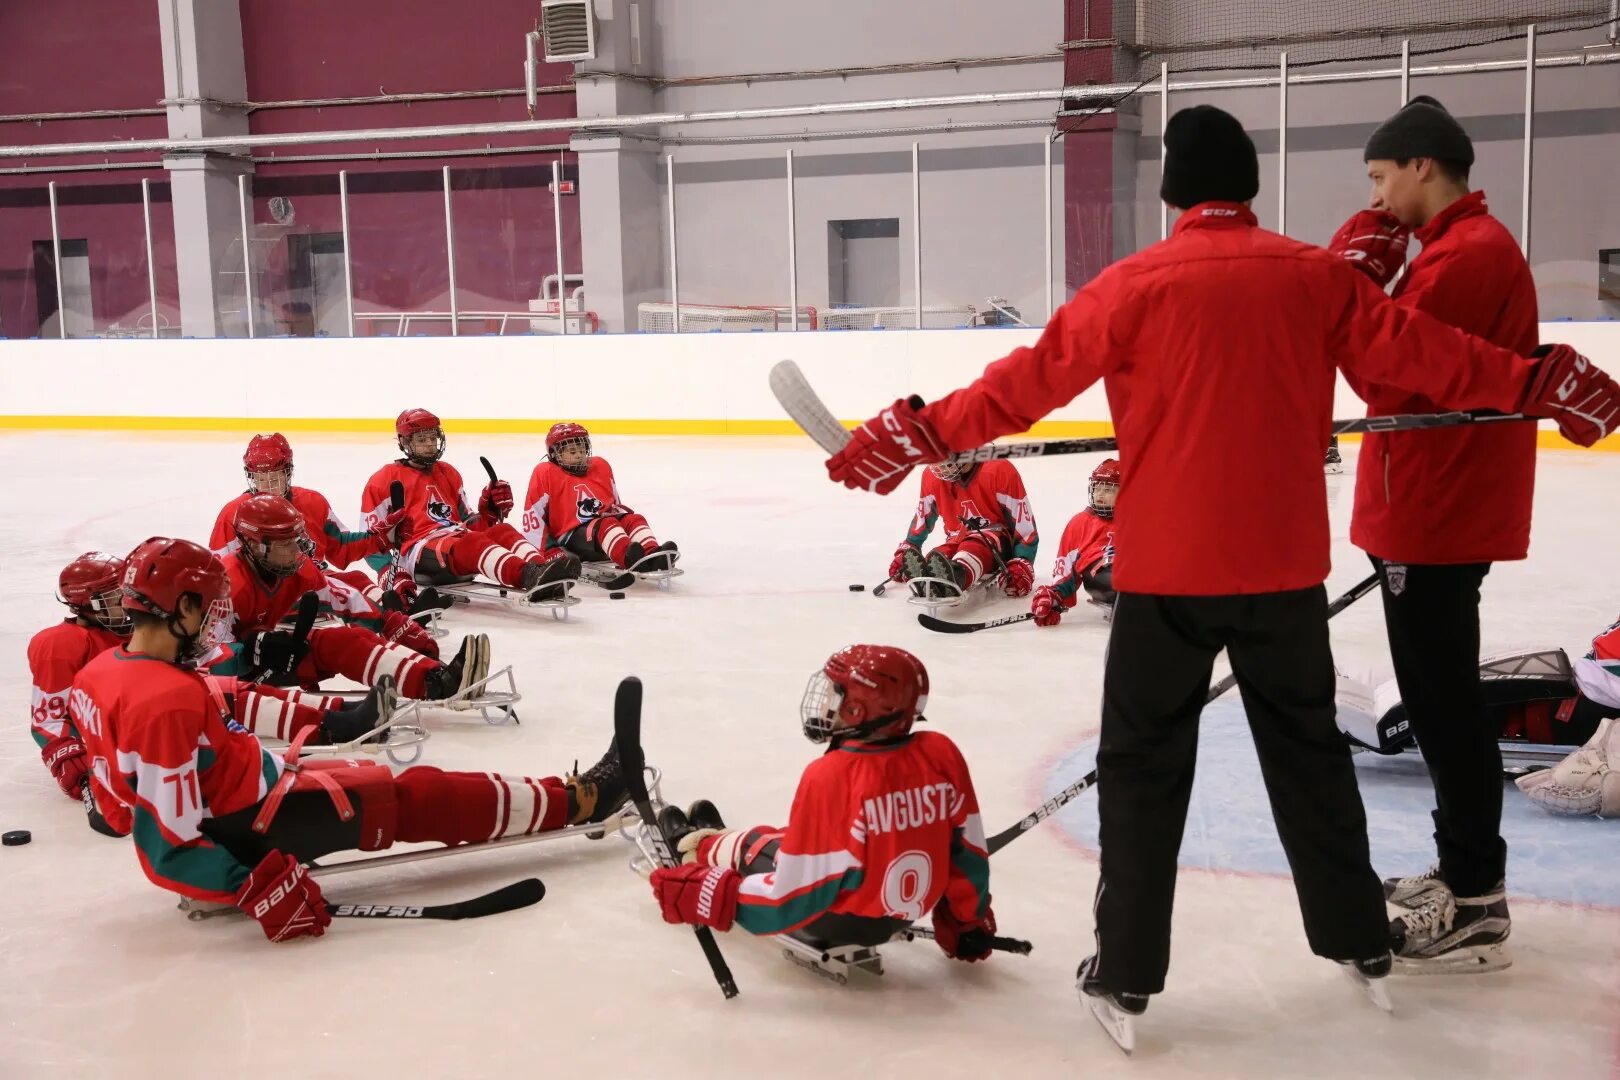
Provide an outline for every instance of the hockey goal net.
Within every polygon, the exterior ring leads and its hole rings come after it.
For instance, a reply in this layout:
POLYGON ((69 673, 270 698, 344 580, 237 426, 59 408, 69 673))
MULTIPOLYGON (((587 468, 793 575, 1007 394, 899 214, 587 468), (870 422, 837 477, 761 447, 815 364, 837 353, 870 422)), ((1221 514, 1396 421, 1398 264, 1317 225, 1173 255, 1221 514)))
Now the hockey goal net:
MULTIPOLYGON (((679 308, 679 330, 684 333, 718 331, 779 331, 793 328, 792 309, 786 306, 739 306, 683 304, 679 308)), ((826 309, 803 307, 798 308, 798 329, 805 330, 909 329, 916 325, 916 307, 884 306, 880 307, 845 307, 826 309)), ((951 328, 975 325, 979 315, 972 305, 924 305, 922 313, 923 328, 951 328)), ((676 312, 673 303, 654 302, 638 304, 638 329, 647 332, 673 332, 676 328, 676 312)))

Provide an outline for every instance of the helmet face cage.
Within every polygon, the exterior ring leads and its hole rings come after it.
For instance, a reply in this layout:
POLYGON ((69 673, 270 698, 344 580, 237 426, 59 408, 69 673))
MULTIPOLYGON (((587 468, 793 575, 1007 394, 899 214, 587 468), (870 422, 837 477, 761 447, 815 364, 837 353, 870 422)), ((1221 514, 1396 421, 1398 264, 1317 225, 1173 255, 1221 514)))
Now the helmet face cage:
POLYGON ((949 459, 930 467, 933 473, 940 479, 948 483, 966 483, 976 467, 976 463, 963 465, 949 459))
POLYGON ((244 554, 255 568, 271 578, 289 578, 297 573, 306 558, 314 555, 314 547, 301 520, 296 523, 294 535, 288 536, 250 536, 239 528, 238 537, 244 554))
POLYGON ((202 621, 197 633, 189 636, 177 635, 181 637, 181 645, 177 659, 183 664, 194 666, 207 659, 224 641, 228 640, 233 611, 229 598, 219 597, 211 601, 204 612, 202 621))
POLYGON ((548 458, 555 464, 574 475, 583 475, 588 471, 592 458, 591 440, 587 434, 560 440, 548 448, 548 458), (563 461, 563 455, 571 451, 579 451, 583 456, 572 463, 563 461))
POLYGON ((800 705, 802 731, 810 742, 820 744, 830 741, 839 726, 839 718, 844 700, 844 690, 825 674, 825 670, 818 670, 810 676, 800 705))
POLYGON ((280 467, 261 468, 243 467, 249 491, 256 495, 290 496, 292 468, 290 464, 280 467))
POLYGON ((1117 481, 1093 479, 1089 482, 1088 499, 1090 507, 1099 517, 1112 518, 1120 486, 1117 481))
POLYGON ((121 587, 116 585, 96 595, 85 605, 69 605, 76 616, 90 619, 108 631, 120 637, 128 637, 132 630, 132 621, 123 608, 123 595, 121 587))
POLYGON ((422 428, 398 436, 397 441, 401 451, 411 463, 425 467, 430 466, 442 459, 446 446, 446 438, 442 427, 435 426, 430 428, 422 428), (430 452, 415 448, 417 440, 426 435, 433 436, 434 444, 430 452))

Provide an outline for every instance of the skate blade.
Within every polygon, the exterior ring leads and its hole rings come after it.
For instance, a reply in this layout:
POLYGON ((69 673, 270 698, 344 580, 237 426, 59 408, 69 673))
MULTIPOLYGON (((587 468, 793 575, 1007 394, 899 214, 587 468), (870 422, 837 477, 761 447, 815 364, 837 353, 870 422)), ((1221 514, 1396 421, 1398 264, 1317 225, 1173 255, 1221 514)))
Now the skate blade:
POLYGON ((1104 998, 1086 994, 1082 991, 1081 996, 1089 1011, 1112 1041, 1128 1056, 1134 1054, 1135 1040, 1134 1018, 1129 1014, 1115 1007, 1104 998))
POLYGON ((1393 972, 1404 975, 1440 975, 1481 974, 1511 967, 1512 958, 1504 943, 1460 948, 1439 956, 1428 958, 1407 958, 1397 955, 1394 959, 1393 972))
POLYGON ((1371 979, 1359 972, 1352 966, 1343 967, 1345 974, 1365 995, 1372 1004, 1386 1014, 1393 1014, 1393 1003, 1384 979, 1371 979))

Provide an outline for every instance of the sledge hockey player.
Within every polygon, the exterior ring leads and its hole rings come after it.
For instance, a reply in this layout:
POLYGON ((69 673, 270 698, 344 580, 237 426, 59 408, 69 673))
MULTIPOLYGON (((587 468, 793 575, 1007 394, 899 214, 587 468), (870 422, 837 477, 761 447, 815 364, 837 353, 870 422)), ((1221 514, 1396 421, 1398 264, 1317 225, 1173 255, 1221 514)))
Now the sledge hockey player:
POLYGON ((1076 514, 1065 527, 1053 573, 1054 582, 1034 590, 1031 608, 1036 626, 1058 626, 1063 610, 1074 607, 1082 589, 1093 604, 1103 607, 1111 614, 1117 595, 1112 585, 1115 552, 1113 516, 1121 481, 1120 463, 1109 457, 1091 472, 1088 487, 1088 507, 1076 514))
POLYGON ((546 436, 546 460, 537 463, 531 472, 523 517, 523 531, 529 542, 542 551, 560 547, 584 562, 610 561, 624 569, 644 572, 672 570, 679 553, 675 542, 659 542, 644 517, 621 504, 612 467, 606 459, 593 455, 589 431, 578 423, 557 423, 546 436))
POLYGON ((579 578, 580 560, 560 549, 544 554, 504 520, 515 504, 509 483, 500 479, 488 483, 479 495, 476 513, 468 508, 461 474, 442 459, 447 442, 439 418, 424 408, 404 410, 396 420, 396 440, 404 456, 378 470, 367 482, 360 504, 368 527, 383 525, 388 519, 392 483, 403 484, 405 519, 400 526, 398 571, 424 585, 442 584, 477 573, 492 581, 525 591, 533 602, 560 598, 568 588, 560 582, 579 578))
POLYGON ((317 490, 292 485, 293 455, 288 441, 280 432, 252 437, 243 455, 243 469, 248 488, 225 505, 217 515, 209 541, 210 548, 220 557, 236 550, 235 513, 245 501, 257 495, 283 496, 301 512, 311 544, 311 555, 329 575, 365 594, 372 602, 390 610, 408 610, 411 614, 448 607, 451 602, 430 590, 419 592, 408 578, 394 583, 393 591, 386 592, 362 570, 349 570, 350 565, 376 555, 387 555, 394 544, 389 534, 397 521, 385 514, 381 529, 351 531, 335 514, 328 499, 317 490))
POLYGON ((651 886, 666 922, 707 925, 723 932, 735 924, 754 934, 787 934, 822 945, 877 945, 931 913, 938 946, 951 957, 973 963, 988 956, 996 927, 991 905, 988 855, 971 777, 960 751, 944 733, 911 731, 927 704, 928 676, 921 662, 909 652, 889 646, 855 645, 839 650, 810 678, 801 705, 802 731, 811 742, 829 747, 801 776, 786 827, 726 830, 712 804, 701 800, 685 813, 672 806, 661 812, 660 826, 681 854, 682 865, 652 871, 651 886))
POLYGON ((271 942, 322 934, 331 921, 319 887, 302 864, 326 854, 346 850, 377 851, 399 842, 475 843, 606 820, 626 799, 615 748, 581 776, 534 778, 411 767, 395 776, 382 764, 350 761, 298 762, 296 741, 285 757, 272 754, 251 734, 230 723, 194 666, 222 641, 230 619, 229 580, 219 560, 199 544, 156 537, 131 552, 123 583, 123 605, 133 624, 130 642, 98 656, 73 681, 69 714, 89 747, 97 804, 120 808, 133 822, 132 835, 143 870, 155 884, 191 899, 232 903, 256 920, 271 942))
POLYGON ((1441 408, 1488 408, 1554 419, 1569 440, 1589 447, 1620 425, 1620 385, 1567 345, 1544 346, 1528 358, 1394 303, 1339 255, 1261 229, 1249 204, 1259 193, 1259 166, 1252 140, 1230 113, 1205 104, 1176 112, 1167 122, 1161 196, 1181 213, 1171 237, 1111 265, 1056 312, 1036 342, 990 364, 975 382, 928 404, 918 396, 900 397, 859 426, 825 465, 832 482, 887 495, 917 466, 1030 426, 1103 380, 1122 457, 1133 481, 1119 508, 1119 541, 1129 553, 1114 575, 1118 594, 1106 660, 1099 752, 1100 873, 1094 912, 1098 949, 1082 963, 1077 980, 1087 1006, 1121 1046, 1169 972, 1172 895, 1195 762, 1198 717, 1218 651, 1230 651, 1312 949, 1367 980, 1391 969, 1391 934, 1382 886, 1371 865, 1364 812, 1349 752, 1333 716, 1333 667, 1326 618, 1330 538, 1321 450, 1330 426, 1336 365, 1364 380, 1428 395, 1441 408))
POLYGON ((321 571, 309 558, 303 518, 287 500, 267 495, 248 499, 238 511, 236 526, 239 548, 221 560, 230 582, 234 643, 209 663, 215 674, 253 674, 314 688, 322 680, 339 674, 369 687, 384 673, 393 677, 404 697, 419 700, 444 700, 479 684, 487 675, 489 648, 485 634, 468 635, 451 663, 439 663, 437 643, 423 627, 400 612, 381 612, 360 594, 321 571), (312 629, 302 650, 291 631, 276 629, 310 591, 334 614, 348 625, 312 629))
POLYGON ((1036 524, 1020 474, 1010 461, 995 460, 963 466, 948 461, 931 466, 923 475, 919 503, 907 535, 895 551, 889 567, 889 578, 903 582, 924 577, 955 583, 959 592, 950 594, 944 585, 912 584, 913 595, 922 596, 924 588, 932 595, 943 597, 965 594, 989 572, 997 571, 997 583, 1008 597, 1029 596, 1034 582, 1033 560, 1038 544, 1036 524), (925 558, 921 546, 942 518, 946 536, 925 558))
MULTIPOLYGON (((69 718, 68 695, 73 678, 96 656, 125 642, 132 626, 122 607, 121 582, 126 560, 101 552, 87 552, 72 560, 59 574, 58 598, 69 607, 70 617, 34 635, 27 650, 32 681, 31 734, 41 750, 42 760, 66 796, 79 800, 90 768, 82 740, 69 718)), ((224 678, 210 681, 229 704, 233 716, 243 727, 290 739, 305 728, 316 728, 315 743, 347 741, 369 732, 392 711, 392 703, 373 694, 359 701, 318 697, 304 702, 296 692, 224 678)))

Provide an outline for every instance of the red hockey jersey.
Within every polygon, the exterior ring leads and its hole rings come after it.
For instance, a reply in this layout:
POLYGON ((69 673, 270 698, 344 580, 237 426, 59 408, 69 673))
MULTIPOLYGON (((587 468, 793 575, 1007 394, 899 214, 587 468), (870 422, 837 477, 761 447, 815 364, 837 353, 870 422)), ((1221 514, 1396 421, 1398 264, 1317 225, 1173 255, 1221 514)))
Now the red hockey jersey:
POLYGON ((72 619, 66 619, 35 634, 26 649, 32 681, 31 704, 31 736, 42 750, 47 742, 63 734, 68 720, 68 693, 74 677, 95 656, 121 643, 122 639, 104 628, 85 626, 72 619))
MULTIPOLYGON (((224 556, 221 560, 230 582, 233 614, 232 635, 237 642, 243 641, 249 633, 272 630, 294 610, 304 593, 314 591, 319 598, 324 612, 374 631, 380 630, 384 615, 364 594, 318 568, 313 561, 305 559, 293 577, 278 580, 270 587, 238 551, 224 556)), ((216 674, 242 674, 235 657, 236 649, 230 647, 209 659, 208 668, 216 674)))
POLYGON ((828 912, 875 918, 922 919, 943 899, 961 922, 981 918, 990 903, 988 854, 971 777, 959 750, 948 737, 937 732, 919 732, 887 745, 848 744, 830 750, 804 770, 772 872, 746 875, 740 884, 735 922, 754 934, 790 932, 828 912))
POLYGON ((202 834, 205 820, 239 811, 262 801, 282 771, 283 761, 263 748, 255 737, 230 720, 200 674, 120 647, 101 653, 77 675, 69 695, 70 715, 91 756, 93 792, 109 822, 120 807, 133 821, 132 835, 143 870, 155 884, 195 899, 229 902, 251 870, 202 834))
POLYGON ((942 518, 947 540, 957 540, 965 531, 998 531, 1012 539, 1013 558, 1034 559, 1038 543, 1036 524, 1020 474, 1010 461, 996 460, 979 465, 966 484, 944 481, 931 469, 923 470, 920 500, 906 538, 907 543, 920 547, 942 518))
POLYGON ((1575 679, 1582 694, 1595 701, 1613 708, 1620 708, 1620 620, 1595 636, 1589 653, 1573 663, 1575 679))
POLYGON ((1067 609, 1074 607, 1082 587, 1081 578, 1082 573, 1113 564, 1115 555, 1113 519, 1104 519, 1087 507, 1070 519, 1062 534, 1059 553, 1053 572, 1053 584, 1067 609))
POLYGON ((482 528, 481 519, 470 510, 461 474, 442 460, 426 471, 397 460, 379 469, 367 482, 361 497, 363 523, 368 529, 379 521, 378 510, 389 503, 391 484, 397 480, 404 486, 405 518, 399 533, 399 547, 403 550, 431 535, 465 526, 474 530, 482 528))
POLYGON ((577 476, 546 460, 539 462, 532 471, 524 504, 522 530, 529 541, 543 552, 550 543, 560 544, 562 539, 579 526, 597 517, 622 515, 628 512, 621 503, 611 465, 602 457, 593 457, 584 476, 577 476))
MULTIPOLYGON (((304 519, 306 531, 315 547, 315 557, 332 568, 341 570, 381 550, 379 541, 367 531, 351 532, 334 513, 328 500, 320 493, 310 489, 292 486, 288 497, 304 519)), ((219 513, 209 540, 209 547, 217 554, 222 556, 239 548, 234 526, 236 513, 243 502, 255 496, 253 492, 244 492, 227 503, 219 513)))

